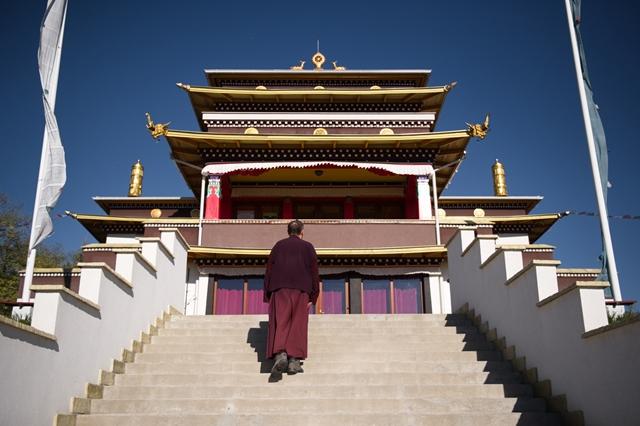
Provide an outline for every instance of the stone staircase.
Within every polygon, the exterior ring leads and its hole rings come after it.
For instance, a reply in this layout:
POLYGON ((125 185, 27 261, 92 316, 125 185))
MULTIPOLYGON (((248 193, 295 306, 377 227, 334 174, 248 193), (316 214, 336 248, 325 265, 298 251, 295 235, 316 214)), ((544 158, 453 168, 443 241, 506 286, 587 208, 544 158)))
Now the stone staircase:
POLYGON ((546 412, 545 400, 533 397, 532 389, 501 355, 465 317, 456 315, 315 315, 310 317, 309 334, 309 358, 303 365, 305 372, 297 375, 270 376, 271 361, 263 358, 268 324, 266 316, 174 316, 125 368, 125 373, 116 375, 115 384, 104 388, 103 399, 91 399, 90 414, 76 416, 76 425, 154 425, 334 425, 560 425, 560 418, 555 414, 546 412))

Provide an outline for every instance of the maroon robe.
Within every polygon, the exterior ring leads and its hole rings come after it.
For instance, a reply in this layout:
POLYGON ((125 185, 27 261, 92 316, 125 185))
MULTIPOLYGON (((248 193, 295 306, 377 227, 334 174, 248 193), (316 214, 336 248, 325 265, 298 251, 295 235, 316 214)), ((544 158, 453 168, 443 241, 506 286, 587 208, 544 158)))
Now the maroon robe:
POLYGON ((319 292, 319 282, 317 258, 313 245, 294 235, 288 238, 277 242, 270 254, 265 274, 264 289, 265 302, 269 302, 269 322, 266 357, 271 358, 276 354, 285 350, 290 357, 302 359, 307 358, 307 346, 309 302, 316 304, 319 292))

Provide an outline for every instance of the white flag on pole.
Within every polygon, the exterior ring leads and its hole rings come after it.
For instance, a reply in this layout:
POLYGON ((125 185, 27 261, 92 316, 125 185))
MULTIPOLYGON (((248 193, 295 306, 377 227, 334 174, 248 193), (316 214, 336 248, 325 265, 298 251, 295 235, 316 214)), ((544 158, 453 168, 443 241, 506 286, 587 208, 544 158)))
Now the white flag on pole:
POLYGON ((54 207, 61 193, 66 181, 66 170, 65 155, 54 111, 56 96, 61 53, 67 4, 67 0, 48 0, 47 6, 41 27, 40 46, 38 52, 38 61, 42 90, 42 94, 45 117, 45 131, 44 135, 32 229, 29 249, 32 250, 53 232, 50 210, 54 207))

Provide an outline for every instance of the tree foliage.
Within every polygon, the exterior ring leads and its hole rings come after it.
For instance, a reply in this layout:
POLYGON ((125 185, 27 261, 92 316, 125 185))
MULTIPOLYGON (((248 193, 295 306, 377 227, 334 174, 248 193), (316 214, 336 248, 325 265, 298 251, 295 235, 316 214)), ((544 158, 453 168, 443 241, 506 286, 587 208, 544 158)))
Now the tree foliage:
MULTIPOLYGON (((14 300, 18 297, 19 271, 25 269, 27 256, 30 225, 30 219, 20 211, 19 207, 11 203, 5 194, 0 193, 0 300, 14 300)), ((66 253, 61 245, 45 244, 38 246, 36 261, 36 267, 71 267, 75 263, 77 256, 66 253)))

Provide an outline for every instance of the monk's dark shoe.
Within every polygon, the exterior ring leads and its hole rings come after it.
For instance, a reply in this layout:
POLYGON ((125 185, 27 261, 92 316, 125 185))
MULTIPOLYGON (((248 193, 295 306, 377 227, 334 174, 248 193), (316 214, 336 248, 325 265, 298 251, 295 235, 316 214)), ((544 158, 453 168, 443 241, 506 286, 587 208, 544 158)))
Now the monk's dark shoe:
POLYGON ((288 364, 287 373, 292 374, 303 373, 304 371, 302 367, 301 368, 300 360, 296 358, 290 358, 288 364))
POLYGON ((287 371, 288 365, 288 357, 286 352, 281 352, 276 355, 274 359, 274 363, 272 369, 271 368, 271 373, 282 373, 286 371, 287 371))

